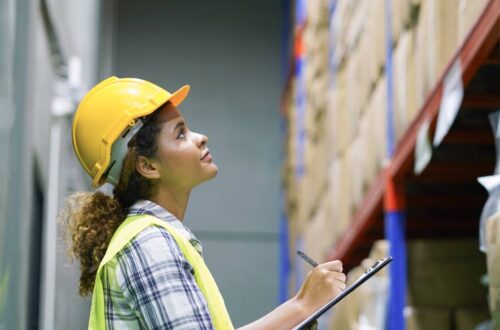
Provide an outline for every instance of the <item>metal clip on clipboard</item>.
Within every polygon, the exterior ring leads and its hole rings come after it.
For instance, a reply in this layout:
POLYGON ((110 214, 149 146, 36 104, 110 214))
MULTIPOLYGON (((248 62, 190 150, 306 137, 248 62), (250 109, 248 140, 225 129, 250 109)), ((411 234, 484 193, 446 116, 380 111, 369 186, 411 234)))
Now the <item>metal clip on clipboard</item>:
POLYGON ((291 330, 299 330, 304 329, 308 326, 327 311, 336 304, 348 295, 358 287, 374 275, 392 261, 394 259, 390 256, 376 262, 370 267, 366 270, 364 274, 350 286, 341 293, 331 300, 301 323, 291 330))

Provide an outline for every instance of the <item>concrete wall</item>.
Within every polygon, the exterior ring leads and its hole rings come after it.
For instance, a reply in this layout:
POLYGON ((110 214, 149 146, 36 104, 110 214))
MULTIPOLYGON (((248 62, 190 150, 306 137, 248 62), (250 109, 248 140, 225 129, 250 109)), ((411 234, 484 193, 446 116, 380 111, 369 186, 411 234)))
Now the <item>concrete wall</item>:
MULTIPOLYGON (((9 0, 0 2, 0 111, 2 115, 0 122, 0 270, 0 329, 86 329, 90 302, 78 296, 78 265, 69 263, 66 246, 62 238, 62 228, 56 221, 56 214, 68 192, 89 188, 72 153, 70 127, 71 115, 59 117, 53 115, 53 101, 56 96, 70 102, 69 112, 74 111, 75 99, 67 89, 67 81, 61 76, 53 59, 54 53, 50 46, 50 35, 42 15, 42 1, 26 0, 9 0), (54 153, 60 157, 55 166, 51 160, 54 153), (57 172, 51 174, 51 168, 59 168, 57 172), (60 138, 57 142, 54 138, 54 131, 60 138)), ((99 10, 97 1, 75 2, 74 1, 47 1, 50 14, 49 20, 53 26, 57 41, 66 61, 73 56, 80 58, 82 65, 80 88, 87 89, 97 81, 97 57, 99 10)))
POLYGON ((186 83, 192 86, 191 94, 180 107, 192 130, 205 133, 209 138, 209 146, 220 172, 216 179, 199 187, 192 195, 185 222, 203 242, 206 260, 220 287, 235 325, 249 322, 268 312, 277 305, 278 297, 278 228, 280 197, 280 156, 281 144, 279 126, 280 69, 281 1, 238 1, 222 0, 206 2, 196 1, 152 1, 144 2, 121 0, 116 3, 113 58, 113 73, 119 76, 141 77, 157 83, 172 91, 186 83))

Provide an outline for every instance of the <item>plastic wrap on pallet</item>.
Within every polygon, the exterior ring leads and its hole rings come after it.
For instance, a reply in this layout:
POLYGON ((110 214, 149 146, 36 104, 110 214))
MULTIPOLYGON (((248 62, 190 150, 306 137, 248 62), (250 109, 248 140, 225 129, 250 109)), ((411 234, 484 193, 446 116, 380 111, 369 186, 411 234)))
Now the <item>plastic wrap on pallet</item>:
POLYGON ((487 226, 487 220, 494 214, 500 212, 500 175, 492 175, 478 178, 479 183, 488 191, 489 196, 485 204, 481 213, 480 220, 480 251, 486 252, 488 249, 487 243, 485 235, 485 230, 487 226))
POLYGON ((418 175, 422 173, 429 163, 432 157, 433 152, 431 143, 429 137, 430 120, 425 120, 419 128, 417 134, 415 150, 414 173, 418 175))
POLYGON ((489 115, 489 120, 492 127, 492 131, 493 131, 496 149, 496 162, 494 174, 500 174, 500 125, 500 110, 495 112, 494 112, 489 115))
POLYGON ((450 68, 443 80, 443 93, 441 99, 436 129, 434 136, 433 144, 436 148, 440 144, 450 129, 457 115, 464 96, 464 90, 462 78, 462 67, 460 58, 457 58, 450 68))

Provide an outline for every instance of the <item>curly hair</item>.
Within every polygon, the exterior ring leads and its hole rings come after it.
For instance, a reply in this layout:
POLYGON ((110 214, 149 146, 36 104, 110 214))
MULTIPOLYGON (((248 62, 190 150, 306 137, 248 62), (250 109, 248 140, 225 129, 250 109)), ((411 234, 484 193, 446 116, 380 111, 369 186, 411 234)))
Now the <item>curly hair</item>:
POLYGON ((83 193, 75 193, 69 197, 65 206, 58 216, 60 221, 66 221, 67 225, 66 236, 71 242, 69 253, 72 258, 79 259, 81 272, 79 283, 79 292, 81 296, 89 295, 93 290, 97 270, 115 231, 124 220, 130 207, 139 199, 147 199, 150 195, 155 183, 143 177, 136 169, 136 161, 139 156, 144 156, 150 158, 155 157, 157 150, 157 138, 161 130, 161 126, 157 121, 157 115, 160 111, 155 111, 148 119, 144 125, 129 143, 129 148, 124 160, 118 183, 113 191, 113 197, 99 191, 83 193))

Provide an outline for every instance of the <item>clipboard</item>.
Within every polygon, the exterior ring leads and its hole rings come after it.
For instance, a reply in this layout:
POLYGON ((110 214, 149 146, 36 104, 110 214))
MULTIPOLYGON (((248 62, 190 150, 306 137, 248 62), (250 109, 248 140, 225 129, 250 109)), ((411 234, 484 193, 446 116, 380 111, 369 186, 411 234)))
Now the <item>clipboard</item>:
POLYGON ((358 287, 374 275, 392 261, 394 259, 390 256, 386 257, 386 258, 379 260, 366 270, 364 274, 359 277, 352 285, 347 288, 341 293, 327 303, 298 325, 291 330, 299 330, 304 329, 308 326, 327 311, 336 304, 348 295, 358 287))

